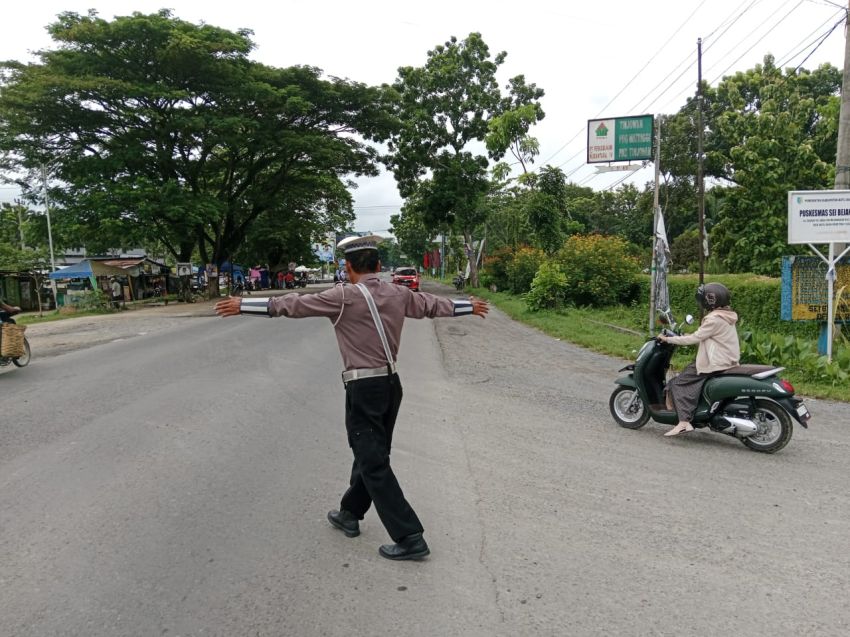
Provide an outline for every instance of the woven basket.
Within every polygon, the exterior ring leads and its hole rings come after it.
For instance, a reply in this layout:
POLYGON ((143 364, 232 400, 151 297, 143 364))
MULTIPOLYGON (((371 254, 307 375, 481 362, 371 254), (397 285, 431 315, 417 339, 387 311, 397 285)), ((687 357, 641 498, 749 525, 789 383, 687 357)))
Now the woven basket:
POLYGON ((2 333, 0 333, 0 356, 15 358, 25 355, 24 338, 25 326, 8 323, 2 323, 2 333))

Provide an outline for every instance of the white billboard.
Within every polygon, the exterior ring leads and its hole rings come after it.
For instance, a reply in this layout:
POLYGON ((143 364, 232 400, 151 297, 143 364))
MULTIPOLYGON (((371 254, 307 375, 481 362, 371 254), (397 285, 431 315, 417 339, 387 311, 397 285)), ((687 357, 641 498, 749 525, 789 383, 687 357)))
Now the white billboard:
POLYGON ((788 244, 799 244, 850 243, 850 190, 822 190, 820 191, 789 191, 788 196, 788 244))

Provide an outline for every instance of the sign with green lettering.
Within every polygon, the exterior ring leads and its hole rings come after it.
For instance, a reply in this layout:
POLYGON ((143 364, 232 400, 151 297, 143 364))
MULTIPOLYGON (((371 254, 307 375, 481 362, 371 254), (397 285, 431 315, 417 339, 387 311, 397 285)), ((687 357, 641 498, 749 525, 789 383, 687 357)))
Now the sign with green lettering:
POLYGON ((649 115, 588 120, 587 163, 596 163, 626 161, 639 161, 652 159, 653 127, 654 115, 649 115))

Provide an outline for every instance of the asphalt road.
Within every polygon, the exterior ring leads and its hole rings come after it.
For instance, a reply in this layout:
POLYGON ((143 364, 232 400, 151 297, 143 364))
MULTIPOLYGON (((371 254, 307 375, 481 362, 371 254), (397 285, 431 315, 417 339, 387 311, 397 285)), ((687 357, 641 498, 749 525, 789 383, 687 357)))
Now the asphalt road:
POLYGON ((808 400, 814 418, 808 431, 798 427, 788 448, 773 456, 753 453, 734 440, 700 432, 668 440, 659 424, 629 432, 614 425, 606 403, 622 361, 586 352, 491 313, 490 317, 407 322, 400 361, 405 396, 394 442, 393 464, 407 495, 424 522, 433 556, 421 563, 392 563, 377 556, 377 546, 389 540, 373 511, 366 517, 359 538, 347 539, 324 520, 345 487, 351 457, 344 438, 340 360, 330 326, 325 319, 214 318, 205 307, 173 308, 31 327, 33 362, 26 369, 0 370, 0 636, 235 635, 464 635, 847 635, 850 631, 849 405, 808 400))

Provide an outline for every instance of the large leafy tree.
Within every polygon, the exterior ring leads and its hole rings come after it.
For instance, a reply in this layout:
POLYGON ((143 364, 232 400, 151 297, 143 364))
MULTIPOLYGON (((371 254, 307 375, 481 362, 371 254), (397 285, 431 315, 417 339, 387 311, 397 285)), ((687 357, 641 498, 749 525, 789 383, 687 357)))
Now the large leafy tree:
POLYGON ((717 88, 717 104, 724 109, 714 118, 715 130, 711 137, 710 155, 722 168, 722 177, 737 186, 728 190, 725 205, 711 234, 715 249, 729 269, 775 275, 779 272, 780 257, 787 252, 787 191, 829 188, 834 178, 835 138, 837 122, 837 104, 842 75, 828 64, 812 72, 791 70, 784 72, 774 66, 772 58, 766 57, 763 65, 725 79, 717 88))
POLYGON ((423 256, 432 244, 436 232, 426 224, 423 218, 423 212, 420 206, 421 200, 415 195, 406 201, 399 215, 391 215, 390 221, 391 225, 390 230, 397 239, 399 247, 399 258, 413 264, 422 264, 423 256))
MULTIPOLYGON (((503 51, 492 58, 488 47, 478 33, 472 33, 463 41, 454 38, 428 52, 428 59, 423 67, 401 67, 394 88, 398 95, 397 106, 400 128, 391 141, 389 162, 403 197, 417 196, 417 207, 425 224, 432 229, 450 227, 462 235, 467 246, 473 246, 473 234, 486 220, 485 198, 492 188, 487 171, 490 160, 499 160, 509 148, 528 161, 536 152, 536 146, 525 137, 529 127, 544 116, 538 102, 544 92, 518 75, 509 82, 507 95, 502 95, 495 75, 507 55, 503 51)), ((471 272, 472 283, 477 286, 477 271, 473 258, 471 272)))
POLYGON ((53 199, 65 209, 56 225, 73 239, 95 249, 157 239, 178 259, 187 260, 196 249, 203 261, 219 263, 243 248, 256 223, 332 224, 352 217, 349 197, 344 193, 347 175, 374 174, 376 154, 363 140, 383 138, 391 121, 383 114, 381 90, 337 79, 324 80, 319 69, 309 67, 273 68, 250 61, 251 33, 183 22, 164 10, 149 16, 137 13, 108 22, 90 14, 64 13, 49 29, 59 48, 39 53, 39 64, 6 63, 0 95, 0 143, 8 170, 33 171, 47 161, 53 180, 53 199))
MULTIPOLYGON (((776 275, 781 255, 787 253, 787 191, 829 188, 833 182, 841 73, 829 64, 814 70, 777 68, 771 56, 765 56, 763 64, 725 78, 715 87, 705 86, 705 175, 714 184, 706 196, 706 221, 712 241, 712 250, 727 269, 776 275)), ((696 201, 694 181, 696 170, 696 101, 692 98, 676 115, 666 118, 662 130, 662 168, 666 176, 661 199, 667 204, 667 228, 671 239, 696 227, 696 201)))

